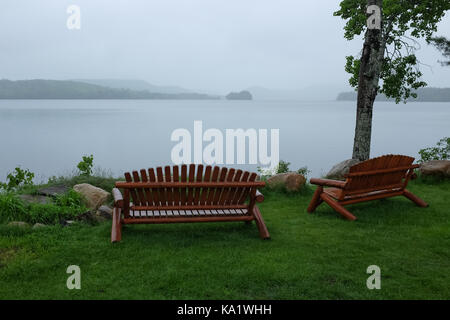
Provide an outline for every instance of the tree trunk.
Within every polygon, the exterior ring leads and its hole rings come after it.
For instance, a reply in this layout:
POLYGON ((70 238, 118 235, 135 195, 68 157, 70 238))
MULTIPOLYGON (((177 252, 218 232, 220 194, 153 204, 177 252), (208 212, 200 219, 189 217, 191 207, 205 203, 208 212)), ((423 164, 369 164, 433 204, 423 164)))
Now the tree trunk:
MULTIPOLYGON (((385 40, 382 36, 382 30, 374 29, 367 29, 365 35, 365 39, 361 57, 358 84, 357 107, 356 123, 352 158, 362 161, 369 159, 370 155, 372 124, 373 105, 377 94, 379 80, 383 62, 385 47, 385 40)), ((376 5, 382 8, 382 0, 368 0, 368 5, 376 5)), ((383 28, 383 22, 380 27, 383 28)))

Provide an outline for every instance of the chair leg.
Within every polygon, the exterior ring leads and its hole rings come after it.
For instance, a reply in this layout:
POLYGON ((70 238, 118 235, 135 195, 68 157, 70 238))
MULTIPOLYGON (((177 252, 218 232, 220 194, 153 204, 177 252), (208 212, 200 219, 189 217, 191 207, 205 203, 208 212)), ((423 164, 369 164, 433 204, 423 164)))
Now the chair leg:
POLYGON ((349 220, 356 220, 356 217, 347 210, 341 205, 337 202, 332 199, 331 197, 324 193, 322 193, 321 196, 322 199, 328 204, 336 211, 344 217, 349 220))
POLYGON ((122 233, 121 213, 121 209, 117 208, 113 208, 113 215, 111 235, 111 241, 112 243, 121 241, 122 233))
POLYGON ((315 210, 323 201, 320 196, 321 195, 323 191, 323 187, 322 186, 318 186, 309 205, 307 209, 307 212, 311 213, 315 211, 315 210))
POLYGON ((407 190, 406 189, 403 191, 403 195, 407 198, 413 202, 417 205, 421 207, 428 207, 428 204, 424 201, 407 190))
POLYGON ((253 214, 255 218, 256 224, 258 228, 260 235, 261 238, 264 239, 270 239, 270 235, 265 224, 258 207, 255 205, 253 210, 253 214))

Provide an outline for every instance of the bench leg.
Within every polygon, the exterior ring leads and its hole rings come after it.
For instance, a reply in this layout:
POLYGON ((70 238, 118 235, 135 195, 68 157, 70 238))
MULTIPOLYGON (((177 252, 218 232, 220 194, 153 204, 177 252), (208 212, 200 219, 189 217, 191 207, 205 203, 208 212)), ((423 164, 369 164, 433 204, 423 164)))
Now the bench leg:
POLYGON ((307 212, 311 213, 315 211, 315 210, 323 201, 320 196, 321 195, 323 191, 323 187, 322 186, 318 186, 309 205, 307 209, 307 212))
POLYGON ((324 193, 322 193, 321 196, 322 200, 326 202, 328 204, 336 211, 342 215, 344 217, 349 220, 356 220, 356 217, 347 210, 341 205, 337 202, 332 199, 331 197, 324 193))
POLYGON ((112 224, 111 237, 111 241, 112 243, 121 241, 122 226, 121 219, 121 209, 117 208, 114 208, 113 211, 112 224))
POLYGON ((413 202, 417 205, 421 207, 428 207, 428 204, 424 201, 407 190, 406 189, 403 191, 403 195, 407 198, 413 202))
POLYGON ((258 228, 260 235, 261 238, 264 239, 270 239, 270 235, 265 224, 258 207, 255 205, 253 210, 253 214, 255 218, 256 224, 258 228))

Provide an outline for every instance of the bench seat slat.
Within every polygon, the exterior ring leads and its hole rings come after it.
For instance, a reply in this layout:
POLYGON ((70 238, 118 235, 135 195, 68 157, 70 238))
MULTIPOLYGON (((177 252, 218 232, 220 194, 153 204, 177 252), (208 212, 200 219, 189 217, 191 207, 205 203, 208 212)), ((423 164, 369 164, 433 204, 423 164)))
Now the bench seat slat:
POLYGON ((169 210, 165 211, 151 210, 130 210, 130 217, 135 219, 144 218, 149 218, 156 217, 154 218, 167 217, 174 218, 186 216, 228 216, 247 215, 248 211, 240 209, 237 210, 233 209, 228 210, 179 210, 175 211, 169 210))

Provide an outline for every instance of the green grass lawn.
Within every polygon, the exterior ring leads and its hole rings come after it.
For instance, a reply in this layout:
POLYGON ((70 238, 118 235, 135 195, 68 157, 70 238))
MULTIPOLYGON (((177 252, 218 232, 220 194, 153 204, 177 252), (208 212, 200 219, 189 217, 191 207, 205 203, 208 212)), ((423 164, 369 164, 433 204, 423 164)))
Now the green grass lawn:
POLYGON ((450 182, 437 183, 412 181, 409 189, 430 204, 429 208, 419 208, 407 199, 400 197, 347 206, 359 219, 353 222, 346 221, 325 204, 321 205, 314 214, 306 214, 306 208, 312 194, 312 188, 299 195, 291 195, 275 192, 265 192, 266 200, 259 206, 273 239, 264 241, 260 239, 255 224, 233 223, 212 223, 124 226, 122 243, 110 244, 110 221, 93 227, 83 224, 66 227, 55 226, 34 230, 0 225, 0 299, 417 299, 450 299, 450 182), (366 286, 368 265, 378 265, 381 269, 381 290, 369 290, 366 286), (66 268, 70 265, 78 265, 81 269, 81 290, 68 290, 66 268))

